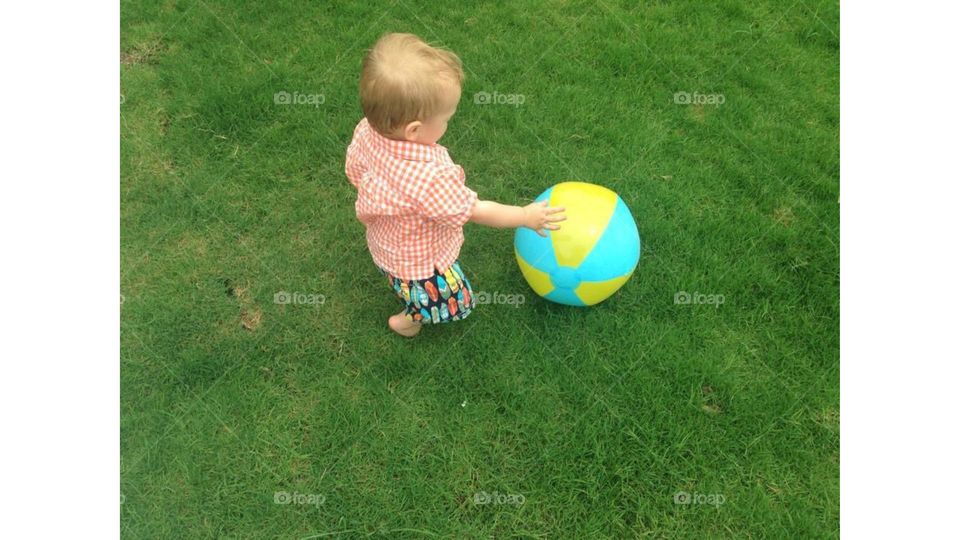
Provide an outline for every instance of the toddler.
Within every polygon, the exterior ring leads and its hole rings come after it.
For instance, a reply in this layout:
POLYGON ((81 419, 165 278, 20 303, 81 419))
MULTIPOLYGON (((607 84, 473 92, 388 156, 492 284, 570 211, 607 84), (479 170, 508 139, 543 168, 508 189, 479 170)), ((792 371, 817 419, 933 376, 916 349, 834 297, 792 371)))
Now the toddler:
POLYGON ((466 186, 464 169, 452 161, 445 147, 438 144, 458 106, 464 77, 460 59, 450 51, 434 48, 412 34, 391 33, 379 39, 363 60, 360 82, 360 95, 364 117, 356 127, 346 155, 345 173, 358 192, 355 208, 358 219, 366 226, 366 239, 373 260, 405 307, 387 320, 390 328, 401 336, 414 337, 424 325, 465 319, 476 305, 470 285, 457 258, 464 239, 463 227, 467 221, 493 227, 529 227, 545 237, 547 230, 558 230, 564 208, 550 208, 545 201, 520 207, 479 200, 476 192, 466 186))

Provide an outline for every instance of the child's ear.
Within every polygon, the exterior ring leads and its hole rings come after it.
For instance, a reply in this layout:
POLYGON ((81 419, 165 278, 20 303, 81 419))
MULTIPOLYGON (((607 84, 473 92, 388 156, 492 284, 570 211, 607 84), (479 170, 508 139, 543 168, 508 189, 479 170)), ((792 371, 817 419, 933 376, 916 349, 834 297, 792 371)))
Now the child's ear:
POLYGON ((422 122, 418 121, 415 121, 408 124, 404 127, 403 133, 405 140, 410 141, 418 141, 418 139, 422 125, 422 122))

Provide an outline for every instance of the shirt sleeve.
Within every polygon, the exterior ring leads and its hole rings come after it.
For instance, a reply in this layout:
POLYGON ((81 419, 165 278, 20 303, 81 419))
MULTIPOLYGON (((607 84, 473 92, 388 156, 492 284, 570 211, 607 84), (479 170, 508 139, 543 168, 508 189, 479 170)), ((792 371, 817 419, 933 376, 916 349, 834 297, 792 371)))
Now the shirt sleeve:
POLYGON ((347 177, 354 186, 359 187, 359 181, 366 168, 360 155, 358 135, 360 135, 362 126, 362 121, 355 129, 353 138, 347 150, 345 164, 345 172, 347 177))
POLYGON ((478 197, 477 193, 465 185, 465 175, 461 166, 455 166, 440 168, 425 186, 419 202, 422 213, 429 219, 450 227, 461 227, 469 220, 478 197))

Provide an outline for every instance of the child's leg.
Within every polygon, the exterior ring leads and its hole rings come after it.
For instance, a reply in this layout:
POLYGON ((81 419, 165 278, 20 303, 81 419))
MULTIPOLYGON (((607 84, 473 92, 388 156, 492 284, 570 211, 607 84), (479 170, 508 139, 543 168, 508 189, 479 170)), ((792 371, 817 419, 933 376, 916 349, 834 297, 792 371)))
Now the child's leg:
POLYGON ((388 320, 389 327, 395 332, 405 337, 413 337, 418 334, 422 327, 421 323, 412 321, 405 309, 399 313, 390 317, 388 320))
POLYGON ((410 308, 411 300, 411 295, 410 282, 397 278, 385 270, 379 269, 387 278, 390 285, 394 290, 398 297, 406 306, 403 311, 388 318, 388 324, 389 328, 398 334, 405 337, 413 337, 418 334, 422 326, 418 319, 422 317, 418 314, 414 314, 414 310, 410 308))

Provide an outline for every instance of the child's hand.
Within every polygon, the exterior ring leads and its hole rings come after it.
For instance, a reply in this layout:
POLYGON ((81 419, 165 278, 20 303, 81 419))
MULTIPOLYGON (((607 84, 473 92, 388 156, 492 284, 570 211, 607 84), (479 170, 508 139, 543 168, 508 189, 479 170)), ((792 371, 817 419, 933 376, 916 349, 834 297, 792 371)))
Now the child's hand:
POLYGON ((560 226, 555 223, 563 221, 567 218, 561 213, 566 209, 563 207, 548 207, 548 201, 542 201, 529 204, 523 208, 524 214, 524 226, 536 231, 541 236, 547 236, 545 230, 559 230, 560 226))

